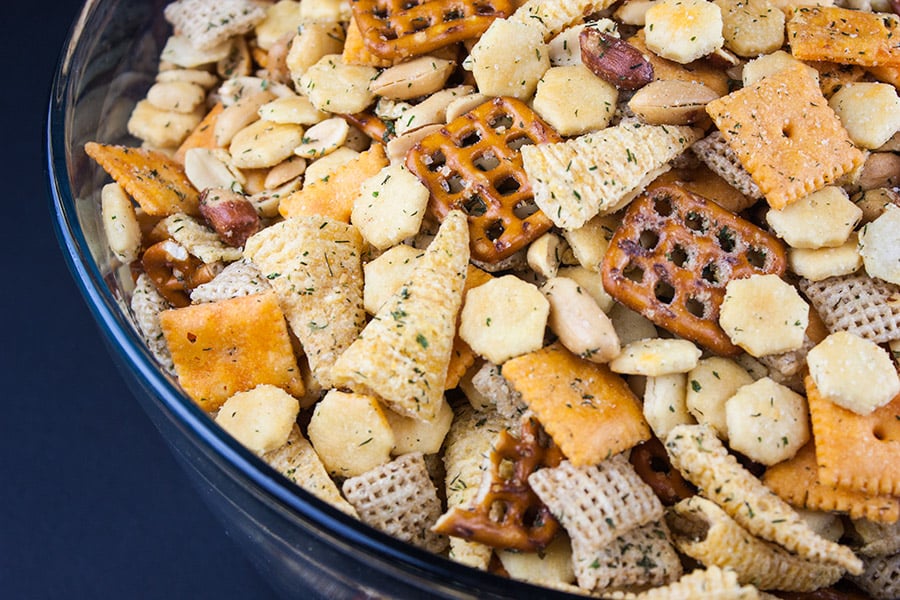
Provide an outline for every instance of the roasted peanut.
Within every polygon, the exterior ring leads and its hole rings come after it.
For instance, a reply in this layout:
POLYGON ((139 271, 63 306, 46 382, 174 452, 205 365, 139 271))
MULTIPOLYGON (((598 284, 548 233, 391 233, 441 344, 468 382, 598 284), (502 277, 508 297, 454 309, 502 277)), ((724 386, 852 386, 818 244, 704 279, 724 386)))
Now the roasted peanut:
POLYGON ((235 134, 248 125, 259 119, 258 110, 264 105, 274 99, 275 95, 270 92, 264 91, 243 97, 223 110, 218 117, 215 124, 214 137, 216 145, 220 147, 228 146, 235 134))
POLYGON ((656 125, 685 125, 700 122, 707 117, 705 109, 707 103, 718 98, 718 94, 706 85, 700 83, 675 80, 658 80, 648 84, 636 92, 628 104, 629 108, 645 122, 656 125))
POLYGON ((556 277, 549 280, 540 288, 550 304, 549 328, 559 337, 561 343, 570 351, 592 362, 605 363, 618 355, 621 350, 619 339, 611 321, 589 294, 585 291, 573 280, 563 277, 556 277))
POLYGON ((453 70, 455 64, 451 61, 428 56, 423 56, 386 69, 370 82, 369 89, 377 95, 391 99, 404 100, 431 94, 443 88, 444 84, 453 70))

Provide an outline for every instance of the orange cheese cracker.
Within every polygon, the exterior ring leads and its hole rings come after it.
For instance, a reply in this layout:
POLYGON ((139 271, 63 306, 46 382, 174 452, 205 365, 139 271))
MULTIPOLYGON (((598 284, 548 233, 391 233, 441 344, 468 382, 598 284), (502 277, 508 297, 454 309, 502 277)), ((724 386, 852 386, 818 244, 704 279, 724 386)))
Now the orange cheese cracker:
POLYGON ((835 6, 801 7, 794 12, 787 24, 787 39, 794 57, 803 60, 832 62, 865 66, 900 66, 900 20, 896 15, 843 8, 835 6))
POLYGON ((286 323, 273 291, 249 296, 169 310, 160 313, 160 322, 182 389, 205 411, 215 411, 235 393, 252 389, 261 384, 270 384, 281 388, 295 396, 303 396, 304 388, 302 378, 291 344, 286 323))
POLYGON ((806 376, 805 382, 816 449, 819 479, 824 485, 838 486, 874 495, 883 494, 900 496, 900 394, 891 401, 864 417, 837 405, 823 397, 817 388, 811 376, 806 376))
POLYGON ((595 465, 650 438, 650 431, 637 400, 624 380, 606 366, 581 359, 567 350, 559 342, 538 350, 509 360, 502 366, 502 374, 516 390, 572 464, 576 466, 595 465))
POLYGON ((153 216, 168 216, 179 212, 199 217, 199 194, 187 178, 180 164, 163 154, 154 150, 88 142, 85 146, 85 152, 101 166, 140 206, 146 214, 153 216))
POLYGON ((882 495, 874 496, 851 490, 822 484, 818 476, 815 447, 814 443, 809 443, 800 450, 794 458, 772 466, 764 473, 762 480, 776 494, 794 507, 822 511, 835 511, 847 513, 853 519, 865 518, 872 521, 893 523, 900 517, 900 499, 882 495))
MULTIPOLYGON (((460 380, 469 368, 473 366, 476 356, 474 351, 457 333, 455 336, 444 389, 451 389, 456 388, 460 380)), ((491 274, 469 263, 467 270, 467 275, 463 295, 463 299, 468 291, 485 283, 494 277, 491 274)))
POLYGON ((829 106, 815 79, 804 65, 795 64, 708 104, 707 111, 743 166, 759 187, 770 206, 778 210, 834 181, 862 164, 866 155, 853 144, 837 116, 829 106))
POLYGON ((364 41, 355 18, 351 18, 347 25, 346 36, 342 52, 342 58, 344 63, 350 65, 357 65, 379 67, 391 67, 396 61, 378 56, 369 50, 364 41))
POLYGON ((363 153, 341 166, 326 179, 309 182, 300 190, 283 199, 279 206, 279 212, 285 217, 308 215, 326 216, 349 224, 353 205, 362 184, 366 179, 375 175, 389 163, 383 145, 375 143, 363 153))
POLYGON ((214 133, 218 116, 224 109, 223 103, 219 102, 211 109, 192 132, 184 140, 175 153, 174 157, 177 162, 183 164, 185 156, 188 150, 195 148, 215 149, 217 146, 214 133))

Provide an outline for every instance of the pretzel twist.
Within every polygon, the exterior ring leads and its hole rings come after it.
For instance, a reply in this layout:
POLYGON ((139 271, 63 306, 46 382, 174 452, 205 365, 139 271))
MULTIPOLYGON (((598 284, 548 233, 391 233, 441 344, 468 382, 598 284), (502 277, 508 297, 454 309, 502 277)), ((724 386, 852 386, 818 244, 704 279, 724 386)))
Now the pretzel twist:
POLYGON ((141 259, 142 268, 161 295, 174 307, 185 307, 191 304, 189 291, 202 284, 207 283, 213 279, 215 274, 211 267, 193 255, 187 254, 186 258, 182 259, 174 257, 169 251, 167 239, 152 245, 145 250, 141 259))

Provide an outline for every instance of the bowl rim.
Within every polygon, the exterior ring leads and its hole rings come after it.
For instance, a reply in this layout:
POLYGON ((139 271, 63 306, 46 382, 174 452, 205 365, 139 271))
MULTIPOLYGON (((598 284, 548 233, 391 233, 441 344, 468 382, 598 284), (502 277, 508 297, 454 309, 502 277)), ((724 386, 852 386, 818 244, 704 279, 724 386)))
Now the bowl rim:
POLYGON ((192 437, 192 441, 224 461, 231 468, 230 477, 238 475, 272 498, 293 516, 309 522, 327 535, 377 558, 381 562, 393 563, 403 570, 411 569, 462 590, 476 591, 480 597, 507 597, 538 592, 546 598, 574 598, 578 596, 477 570, 401 541, 345 514, 287 479, 224 431, 162 373, 145 344, 121 310, 92 255, 84 232, 80 226, 69 176, 73 153, 84 150, 67 148, 68 128, 66 109, 72 99, 72 64, 80 50, 79 46, 103 0, 86 0, 64 41, 53 79, 44 125, 43 151, 54 230, 70 272, 94 319, 110 346, 121 354, 142 385, 153 392, 159 408, 183 433, 192 437))

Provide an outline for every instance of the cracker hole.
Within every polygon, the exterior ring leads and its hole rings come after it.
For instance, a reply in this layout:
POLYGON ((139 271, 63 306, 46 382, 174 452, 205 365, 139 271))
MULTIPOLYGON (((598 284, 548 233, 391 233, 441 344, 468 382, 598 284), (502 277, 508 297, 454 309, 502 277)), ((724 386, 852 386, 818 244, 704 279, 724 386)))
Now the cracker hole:
POLYGON ((873 436, 876 440, 881 441, 887 441, 888 437, 885 431, 881 426, 877 426, 873 431, 873 436))
POLYGON ((693 211, 689 211, 685 216, 685 225, 690 229, 701 233, 706 231, 706 222, 702 215, 693 211))
POLYGON ((673 300, 675 296, 675 290, 672 285, 664 281, 658 281, 654 288, 654 294, 657 300, 665 304, 670 304, 673 300))
POLYGON ((398 39, 398 34, 392 29, 383 29, 380 35, 383 40, 390 41, 398 39))
POLYGON ((424 161, 428 169, 433 172, 437 171, 441 167, 446 164, 446 158, 441 151, 437 151, 426 158, 429 159, 424 161))
POLYGON ((443 22, 449 22, 459 20, 464 18, 465 16, 464 12, 460 8, 455 8, 448 11, 443 14, 443 22))
POLYGON ((453 173, 441 181, 441 186, 446 193, 453 194, 461 192, 464 188, 463 181, 459 174, 453 173))
POLYGON ((478 217, 483 216, 487 211, 487 205, 483 198, 479 195, 474 195, 465 200, 461 206, 468 216, 478 217))
POLYGON ((689 298, 685 304, 685 308, 688 313, 698 318, 704 318, 706 311, 706 305, 702 302, 694 298, 689 298))
POLYGON ((459 141, 458 145, 463 148, 472 146, 478 143, 481 139, 481 134, 476 130, 466 133, 459 141))
POLYGON ((479 4, 475 4, 475 12, 479 15, 494 15, 495 11, 494 7, 488 4, 483 4, 477 3, 479 4))
POLYGON ((701 277, 706 281, 714 284, 719 282, 718 268, 716 264, 711 262, 704 267, 701 272, 701 277))
POLYGON ((644 273, 643 269, 639 266, 633 263, 629 263, 622 272, 622 273, 625 278, 637 283, 643 283, 644 273))
POLYGON ((717 238, 720 247, 726 252, 733 252, 736 246, 736 239, 735 232, 727 227, 723 227, 718 233, 717 238))
POLYGON ((647 250, 652 250, 658 245, 659 241, 659 235, 655 231, 649 230, 645 230, 641 232, 639 239, 639 243, 641 247, 647 250))
POLYGON ((403 10, 409 10, 419 5, 415 0, 405 0, 401 5, 403 10))
POLYGON ((490 241, 495 241, 501 237, 505 231, 505 226, 501 220, 497 220, 485 229, 485 234, 490 241))
POLYGON ((514 121, 513 117, 505 113, 502 113, 492 118, 489 122, 489 126, 499 132, 505 131, 511 127, 514 121))
POLYGON ((389 14, 386 8, 377 8, 372 11, 372 15, 376 18, 380 20, 386 20, 389 14))
POLYGON ((671 215, 673 211, 671 200, 667 197, 659 197, 654 200, 654 208, 657 213, 661 216, 667 217, 671 215))
POLYGON ((538 208, 532 198, 528 198, 516 204, 513 208, 513 213, 518 219, 523 220, 538 212, 538 208))
POLYGON ((746 256, 749 263, 754 267, 760 269, 765 268, 767 255, 766 250, 753 247, 747 251, 746 256))
POLYGON ((486 152, 473 160, 473 163, 476 168, 484 172, 492 170, 499 165, 499 161, 493 152, 486 152))
POLYGON ((783 125, 782 130, 782 134, 785 138, 790 139, 794 136, 794 128, 792 122, 788 122, 783 125))
POLYGON ((415 17, 411 22, 412 29, 417 32, 422 31, 428 29, 431 25, 431 19, 424 17, 415 17))
POLYGON ((495 184, 495 188, 499 194, 506 196, 510 195, 518 191, 521 187, 518 181, 513 176, 508 176, 495 184))
POLYGON ((535 144, 531 139, 527 135, 521 134, 513 137, 507 141, 507 146, 510 150, 515 151, 520 150, 523 146, 535 144))
POLYGON ((676 244, 671 251, 666 254, 666 258, 675 265, 679 267, 684 267, 688 260, 688 255, 682 246, 676 244))

